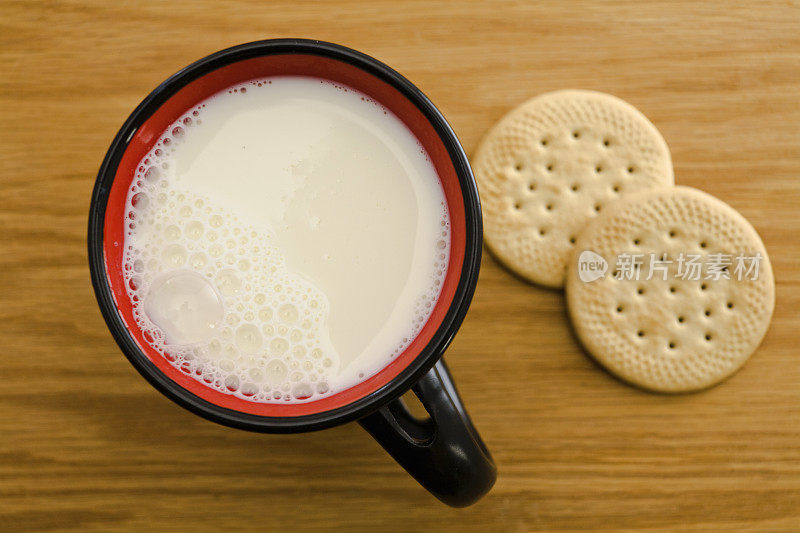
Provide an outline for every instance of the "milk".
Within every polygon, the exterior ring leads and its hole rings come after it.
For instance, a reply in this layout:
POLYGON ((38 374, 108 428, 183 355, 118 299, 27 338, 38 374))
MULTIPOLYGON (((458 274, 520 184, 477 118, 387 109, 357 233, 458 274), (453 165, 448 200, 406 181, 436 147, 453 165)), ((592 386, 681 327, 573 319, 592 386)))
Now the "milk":
POLYGON ((444 195, 433 165, 415 137, 395 115, 361 93, 315 78, 275 77, 236 85, 193 108, 173 124, 142 160, 128 195, 125 276, 136 319, 154 348, 177 367, 216 390, 258 402, 304 402, 344 390, 378 372, 407 347, 424 324, 437 300, 449 258, 450 227, 444 195))

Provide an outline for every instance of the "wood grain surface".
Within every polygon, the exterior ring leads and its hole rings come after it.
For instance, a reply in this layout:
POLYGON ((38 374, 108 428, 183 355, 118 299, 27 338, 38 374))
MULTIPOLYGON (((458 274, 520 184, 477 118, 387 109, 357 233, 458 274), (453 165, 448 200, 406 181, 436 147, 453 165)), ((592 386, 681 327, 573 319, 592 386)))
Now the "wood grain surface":
POLYGON ((800 530, 800 321, 800 8, 797 3, 711 2, 402 2, 386 0, 347 3, 171 1, 149 2, 0 1, 0 531, 247 530, 509 531, 598 529, 656 531, 746 529, 800 530), (446 357, 472 415, 496 459, 500 474, 495 489, 473 508, 450 510, 429 496, 355 424, 311 434, 288 436, 251 434, 212 424, 181 409, 151 388, 125 360, 104 325, 90 286, 85 240, 89 197, 97 169, 114 134, 140 100, 171 73, 205 55, 240 42, 286 36, 318 38, 354 47, 384 61, 410 78, 442 109, 470 154, 488 128, 513 106, 534 95, 559 88, 588 88, 615 94, 641 109, 663 133, 672 151, 677 182, 709 191, 741 211, 762 234, 778 280, 774 321, 761 348, 738 374, 718 387, 698 394, 664 397, 625 386, 595 365, 576 343, 566 319, 563 294, 524 284, 485 255, 474 304, 446 357))

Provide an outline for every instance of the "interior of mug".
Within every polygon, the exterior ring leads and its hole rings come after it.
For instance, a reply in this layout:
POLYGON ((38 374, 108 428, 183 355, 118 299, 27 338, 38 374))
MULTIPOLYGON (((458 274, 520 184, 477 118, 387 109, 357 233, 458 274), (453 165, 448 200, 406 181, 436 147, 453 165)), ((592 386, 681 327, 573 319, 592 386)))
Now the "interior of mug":
POLYGON ((146 357, 168 378, 191 393, 218 406, 258 416, 283 417, 310 415, 339 408, 365 397, 387 385, 421 354, 442 323, 456 293, 466 252, 466 218, 463 196, 457 173, 447 149, 435 128, 413 102, 393 86, 365 70, 338 59, 305 53, 282 53, 237 61, 202 75, 176 91, 138 128, 127 144, 110 189, 104 219, 103 244, 106 276, 118 311, 127 329, 146 357), (146 341, 133 316, 133 307, 125 288, 123 272, 126 198, 138 164, 167 128, 185 112, 209 97, 232 85, 254 79, 281 75, 309 76, 328 80, 356 89, 382 104, 402 120, 426 150, 437 172, 446 197, 451 225, 451 242, 449 263, 439 298, 427 322, 407 348, 379 372, 349 389, 315 400, 302 403, 256 403, 211 388, 173 366, 146 341))

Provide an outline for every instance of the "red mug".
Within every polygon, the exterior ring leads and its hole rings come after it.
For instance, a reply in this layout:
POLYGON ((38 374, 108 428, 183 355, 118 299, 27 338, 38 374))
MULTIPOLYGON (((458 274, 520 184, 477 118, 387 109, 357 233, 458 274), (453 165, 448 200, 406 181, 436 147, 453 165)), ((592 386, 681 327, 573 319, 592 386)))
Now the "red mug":
POLYGON ((321 429, 356 420, 425 488, 446 504, 466 507, 490 490, 497 476, 494 462, 466 412, 441 356, 463 321, 477 282, 482 246, 482 225, 478 192, 466 155, 446 120, 421 91, 387 65, 352 49, 319 41, 296 39, 275 39, 244 44, 212 54, 177 72, 149 94, 128 118, 113 140, 99 171, 91 201, 88 240, 91 275, 98 303, 111 333, 130 362, 158 390, 183 407, 210 420, 236 428, 273 433, 301 432, 321 429), (170 124, 188 110, 223 89, 248 80, 282 75, 307 76, 329 80, 358 90, 388 108, 405 123, 429 154, 444 190, 451 223, 450 259, 439 298, 426 324, 409 346, 378 373, 346 390, 306 403, 284 404, 253 402, 210 388, 172 365, 150 345, 134 319, 132 304, 123 283, 126 197, 138 164, 170 124), (412 389, 431 416, 420 420, 409 413, 400 396, 412 389))

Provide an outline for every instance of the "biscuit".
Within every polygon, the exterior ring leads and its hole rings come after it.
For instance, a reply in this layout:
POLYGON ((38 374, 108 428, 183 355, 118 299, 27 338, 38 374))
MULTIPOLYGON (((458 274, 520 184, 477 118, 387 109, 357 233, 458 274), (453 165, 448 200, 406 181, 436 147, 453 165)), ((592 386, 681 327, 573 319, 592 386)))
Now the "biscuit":
POLYGON ((616 97, 592 91, 564 90, 541 95, 515 108, 488 132, 476 152, 473 165, 482 201, 486 242, 493 254, 510 269, 529 281, 552 288, 563 288, 567 263, 573 249, 575 239, 588 221, 598 215, 605 205, 622 196, 639 190, 674 184, 670 152, 660 133, 638 110, 616 97))
POLYGON ((759 235, 744 217, 725 203, 703 192, 686 186, 639 192, 620 199, 588 224, 577 240, 567 273, 566 292, 569 315, 580 342, 601 365, 624 380, 650 390, 666 392, 683 392, 703 389, 718 383, 738 370, 756 349, 767 331, 774 306, 774 279, 769 259, 759 235))

